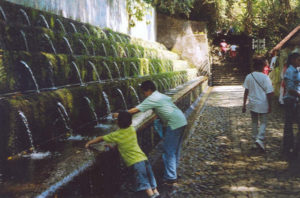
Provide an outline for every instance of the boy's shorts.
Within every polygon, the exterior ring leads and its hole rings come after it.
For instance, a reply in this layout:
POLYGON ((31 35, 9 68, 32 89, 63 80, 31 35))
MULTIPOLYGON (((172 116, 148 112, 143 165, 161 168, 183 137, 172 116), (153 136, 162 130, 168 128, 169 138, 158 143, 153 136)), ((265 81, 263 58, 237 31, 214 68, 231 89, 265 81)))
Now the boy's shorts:
POLYGON ((157 185, 152 169, 150 163, 147 161, 149 160, 145 160, 132 165, 133 177, 136 191, 140 191, 148 189, 154 189, 158 186, 157 185))

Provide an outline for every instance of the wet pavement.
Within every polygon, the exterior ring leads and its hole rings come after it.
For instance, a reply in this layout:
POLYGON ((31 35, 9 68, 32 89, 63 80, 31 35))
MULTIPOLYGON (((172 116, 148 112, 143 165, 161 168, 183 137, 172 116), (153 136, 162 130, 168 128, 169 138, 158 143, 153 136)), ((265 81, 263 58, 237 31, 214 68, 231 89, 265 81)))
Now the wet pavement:
POLYGON ((195 121, 196 125, 190 137, 184 144, 182 152, 181 163, 178 171, 181 176, 176 187, 166 189, 161 187, 160 188, 163 197, 181 198, 204 197, 235 197, 239 198, 254 197, 300 197, 300 162, 296 160, 289 162, 283 160, 280 153, 283 128, 283 108, 277 105, 276 101, 274 101, 273 112, 269 115, 269 119, 266 134, 266 152, 264 153, 254 147, 254 143, 251 137, 251 120, 249 110, 245 114, 241 113, 242 109, 243 93, 244 89, 240 86, 221 86, 219 87, 214 87, 207 100, 200 114, 198 114, 195 121))

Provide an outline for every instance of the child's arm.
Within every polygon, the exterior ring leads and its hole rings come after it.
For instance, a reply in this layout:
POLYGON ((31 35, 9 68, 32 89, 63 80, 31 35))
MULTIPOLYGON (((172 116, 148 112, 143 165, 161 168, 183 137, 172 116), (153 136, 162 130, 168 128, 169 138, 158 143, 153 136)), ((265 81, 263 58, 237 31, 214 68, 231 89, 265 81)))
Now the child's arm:
POLYGON ((98 143, 103 141, 103 137, 101 136, 100 136, 96 138, 87 142, 85 145, 86 148, 90 148, 88 147, 92 144, 98 143))

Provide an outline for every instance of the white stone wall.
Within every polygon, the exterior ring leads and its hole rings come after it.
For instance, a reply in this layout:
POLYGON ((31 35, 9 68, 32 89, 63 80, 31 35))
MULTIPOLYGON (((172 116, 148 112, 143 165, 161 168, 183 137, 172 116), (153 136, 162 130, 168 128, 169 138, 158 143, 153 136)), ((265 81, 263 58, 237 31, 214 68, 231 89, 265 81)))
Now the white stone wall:
POLYGON ((156 10, 152 9, 152 15, 147 16, 145 20, 141 22, 137 22, 136 27, 129 29, 128 24, 128 17, 126 9, 126 0, 6 0, 14 3, 19 4, 54 13, 63 16, 67 18, 71 18, 82 22, 89 23, 93 25, 103 27, 101 28, 107 27, 115 31, 116 31, 132 35, 132 36, 140 38, 147 40, 156 41, 156 30, 155 11, 156 10), (146 20, 151 21, 150 25, 146 24, 146 20))

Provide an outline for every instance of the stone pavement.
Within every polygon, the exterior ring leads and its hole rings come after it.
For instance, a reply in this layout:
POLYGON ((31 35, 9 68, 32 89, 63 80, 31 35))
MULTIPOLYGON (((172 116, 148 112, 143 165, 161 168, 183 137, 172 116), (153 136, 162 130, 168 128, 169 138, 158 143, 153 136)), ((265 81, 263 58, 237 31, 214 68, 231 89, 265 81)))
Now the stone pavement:
POLYGON ((222 86, 214 87, 203 109, 195 121, 197 123, 193 133, 183 146, 181 162, 179 169, 180 178, 177 186, 167 190, 161 189, 163 197, 181 198, 204 197, 235 197, 239 198, 254 197, 280 197, 284 198, 289 197, 300 197, 300 164, 297 160, 289 163, 281 159, 280 151, 283 129, 283 109, 274 103, 273 107, 273 111, 270 115, 266 135, 266 152, 262 153, 253 147, 253 142, 251 139, 251 121, 250 114, 248 110, 245 114, 241 113, 243 96, 244 89, 240 86, 222 86))

